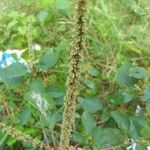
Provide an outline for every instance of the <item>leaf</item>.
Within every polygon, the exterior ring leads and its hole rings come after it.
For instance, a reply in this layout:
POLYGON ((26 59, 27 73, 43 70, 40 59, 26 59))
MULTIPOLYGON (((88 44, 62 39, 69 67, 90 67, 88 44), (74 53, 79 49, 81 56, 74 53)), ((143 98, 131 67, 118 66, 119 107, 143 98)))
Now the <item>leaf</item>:
POLYGON ((27 108, 25 108, 21 111, 20 120, 21 125, 26 125, 31 117, 31 109, 27 108))
POLYGON ((132 67, 132 65, 130 64, 125 64, 121 66, 118 70, 116 75, 116 79, 115 79, 118 84, 123 85, 131 86, 135 84, 135 82, 136 84, 138 80, 130 76, 129 75, 129 71, 132 67))
POLYGON ((65 91, 60 87, 57 85, 49 85, 47 88, 47 94, 54 98, 60 98, 64 96, 65 95, 65 91))
POLYGON ((125 136, 120 130, 112 128, 100 128, 99 127, 95 128, 92 132, 92 136, 96 143, 97 147, 102 149, 103 148, 107 148, 119 145, 124 143, 125 139, 125 136))
POLYGON ((44 23, 44 22, 48 16, 49 15, 48 11, 44 10, 40 12, 39 12, 37 16, 38 20, 42 23, 44 23))
POLYGON ((100 149, 101 148, 101 144, 100 140, 103 133, 102 129, 103 130, 101 127, 95 127, 92 131, 91 135, 94 142, 97 148, 100 149))
POLYGON ((18 29, 18 31, 20 34, 25 36, 27 32, 27 30, 26 26, 19 26, 18 29))
POLYGON ((69 2, 68 0, 55 0, 55 5, 58 10, 68 11, 66 10, 68 10, 69 2))
POLYGON ((130 68, 129 72, 130 76, 131 76, 137 79, 143 79, 147 77, 148 75, 148 73, 144 68, 140 67, 134 67, 130 68))
POLYGON ((55 0, 43 0, 38 2, 41 8, 41 6, 44 8, 51 6, 52 6, 55 0))
POLYGON ((130 122, 129 135, 134 139, 139 139, 137 138, 142 135, 141 134, 142 129, 150 127, 148 125, 148 123, 144 116, 140 115, 141 116, 131 116, 130 118, 130 122))
POLYGON ((85 111, 86 112, 83 112, 81 119, 82 125, 84 129, 87 133, 90 133, 95 126, 96 128, 96 122, 92 115, 89 113, 85 111))
POLYGON ((45 71, 45 72, 49 70, 51 68, 55 66, 57 62, 57 57, 55 53, 53 52, 49 52, 51 53, 47 53, 42 56, 39 62, 38 67, 40 71, 45 71))
POLYGON ((119 94, 116 94, 109 96, 109 99, 111 103, 115 105, 122 104, 124 99, 125 98, 121 95, 119 94))
POLYGON ((145 39, 143 40, 143 44, 147 45, 145 46, 150 46, 150 38, 145 39))
POLYGON ((136 146, 136 150, 148 150, 146 145, 142 144, 137 144, 136 146))
POLYGON ((115 120, 119 127, 120 128, 126 131, 129 129, 130 124, 130 120, 123 114, 119 112, 115 111, 111 113, 112 116, 114 120, 115 120))
POLYGON ((128 133, 133 140, 134 138, 134 140, 138 139, 139 135, 134 124, 132 120, 130 120, 130 125, 128 133))
POLYGON ((24 64, 18 63, 14 63, 12 64, 8 67, 2 70, 0 74, 1 79, 4 75, 6 78, 14 78, 26 75, 28 71, 27 68, 24 64))
POLYGON ((36 79, 35 81, 34 79, 30 85, 30 91, 37 91, 42 93, 45 92, 45 89, 43 81, 40 79, 36 79))
POLYGON ((40 122, 39 123, 43 126, 47 127, 51 129, 53 129, 55 125, 59 120, 60 122, 61 116, 59 112, 60 111, 56 111, 54 112, 48 111, 47 114, 46 118, 42 116, 41 115, 40 122))
POLYGON ((94 77, 98 77, 99 76, 99 72, 96 68, 92 67, 89 71, 89 74, 94 77))
POLYGON ((150 115, 150 102, 149 100, 146 104, 146 110, 149 115, 150 115))
POLYGON ((136 126, 137 126, 138 130, 141 130, 143 128, 147 128, 148 126, 148 122, 144 115, 140 115, 136 116, 132 116, 131 118, 136 126))
POLYGON ((149 101, 150 99, 150 85, 148 86, 146 86, 144 90, 144 95, 140 98, 144 101, 149 101))
POLYGON ((140 132, 142 136, 142 137, 146 138, 150 138, 150 127, 145 128, 141 129, 141 132, 140 132))
POLYGON ((56 107, 56 102, 52 97, 48 96, 48 100, 49 108, 48 106, 49 110, 54 110, 56 107))
POLYGON ((8 67, 4 69, 0 72, 0 77, 2 81, 6 84, 10 85, 14 85, 19 83, 23 80, 23 76, 25 76, 28 72, 28 70, 26 66, 20 63, 15 63, 13 64, 8 67))
POLYGON ((83 99, 85 98, 80 98, 79 101, 81 105, 82 108, 86 111, 90 113, 95 113, 97 111, 102 109, 102 103, 100 102, 101 101, 95 98, 90 98, 92 99, 87 98, 83 99))
POLYGON ((122 94, 123 98, 123 102, 126 103, 130 102, 131 100, 132 102, 133 96, 133 95, 130 91, 126 90, 124 90, 122 94))
POLYGON ((74 141, 80 144, 85 144, 86 142, 85 138, 83 137, 81 133, 77 132, 74 132, 72 136, 73 140, 74 141))
POLYGON ((87 87, 91 89, 95 89, 96 87, 94 82, 90 80, 85 80, 84 83, 87 87))
POLYGON ((30 91, 26 93, 24 97, 25 99, 26 100, 33 106, 38 110, 42 113, 41 114, 45 115, 45 114, 48 109, 49 105, 48 100, 49 100, 49 96, 47 94, 35 91, 30 91))

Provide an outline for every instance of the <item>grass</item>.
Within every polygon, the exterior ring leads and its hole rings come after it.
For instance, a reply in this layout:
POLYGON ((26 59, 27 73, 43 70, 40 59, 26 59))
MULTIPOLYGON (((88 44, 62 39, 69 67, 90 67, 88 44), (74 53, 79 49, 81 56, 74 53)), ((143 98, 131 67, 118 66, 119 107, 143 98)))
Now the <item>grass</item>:
MULTIPOLYGON (((136 86, 128 88, 120 87, 117 85, 115 80, 118 69, 122 64, 129 63, 145 68, 150 71, 150 19, 150 7, 149 0, 99 0, 93 0, 89 1, 88 8, 86 36, 86 48, 84 52, 84 61, 82 65, 80 92, 80 97, 98 97, 105 107, 99 114, 94 115, 98 123, 96 123, 102 127, 118 127, 112 118, 107 120, 107 116, 111 117, 111 112, 115 110, 124 112, 129 116, 135 112, 135 108, 138 103, 146 112, 147 103, 139 102, 140 97, 143 93, 144 86, 149 84, 149 79, 140 81, 136 86), (135 100, 128 104, 116 105, 109 103, 109 97, 115 94, 117 94, 123 90, 131 90, 135 100), (99 117, 99 115, 104 117, 103 119, 99 117)), ((56 97, 58 90, 60 95, 63 95, 65 90, 65 83, 67 76, 67 70, 68 58, 70 51, 69 43, 71 42, 72 31, 71 33, 72 18, 71 14, 74 6, 68 0, 44 0, 40 1, 34 0, 29 1, 21 0, 1 0, 0 3, 0 11, 0 39, 0 49, 4 50, 17 48, 22 49, 28 47, 27 34, 27 23, 32 17, 33 21, 33 28, 32 33, 33 39, 33 43, 39 43, 43 49, 40 55, 37 51, 37 59, 49 49, 56 54, 58 59, 56 67, 46 74, 44 71, 44 73, 38 72, 36 78, 42 79, 46 88, 50 86, 55 90, 53 94, 56 97)), ((30 79, 27 78, 27 82, 26 82, 14 89, 10 89, 1 83, 1 88, 3 100, 0 101, 2 113, 4 113, 1 118, 1 121, 8 123, 12 122, 12 125, 16 125, 16 127, 29 133, 33 133, 34 136, 38 135, 41 140, 43 135, 41 131, 48 132, 47 138, 49 139, 50 143, 56 146, 59 140, 60 128, 60 115, 56 126, 49 132, 49 128, 46 123, 41 125, 40 116, 35 108, 33 109, 31 105, 25 101, 21 101, 29 88, 30 79), (19 123, 19 116, 23 109, 26 108, 31 109, 33 115, 25 126, 21 126, 19 123), (22 88, 23 85, 27 88, 22 88), (6 115, 4 112, 5 109, 6 115)), ((89 143, 80 143, 82 147, 94 148, 91 138, 90 136, 86 134, 81 124, 82 113, 83 111, 79 103, 77 107, 77 115, 76 130, 89 140, 89 143)), ((57 100, 58 105, 56 110, 49 113, 51 115, 55 114, 57 109, 62 113, 62 105, 61 96, 57 100)), ((10 137, 9 141, 6 137, 6 141, 8 147, 14 146, 15 144, 19 147, 21 145, 15 143, 10 137)), ((73 145, 78 144, 77 140, 70 143, 73 145)), ((28 60, 26 52, 25 53, 23 57, 28 60)))

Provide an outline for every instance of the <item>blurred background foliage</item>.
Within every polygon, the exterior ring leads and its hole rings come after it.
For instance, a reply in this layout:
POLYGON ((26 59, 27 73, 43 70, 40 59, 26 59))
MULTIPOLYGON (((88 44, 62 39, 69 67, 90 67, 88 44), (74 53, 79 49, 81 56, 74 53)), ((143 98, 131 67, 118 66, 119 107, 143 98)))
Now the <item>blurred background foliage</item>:
MULTIPOLYGON (((76 123, 76 130, 73 134, 72 145, 86 149, 96 149, 119 145, 131 138, 137 141, 142 138, 150 138, 150 77, 150 7, 149 0, 90 0, 88 6, 86 44, 86 48, 84 52, 84 63, 82 64, 81 81, 81 92, 77 108, 76 123)), ((1 116, 0 117, 1 121, 16 127, 24 133, 27 133, 44 141, 55 147, 59 144, 60 125, 62 116, 63 97, 65 94, 65 83, 67 75, 67 67, 69 52, 70 52, 69 45, 71 41, 72 31, 72 12, 74 5, 68 0, 0 0, 0 49, 3 51, 7 49, 23 49, 28 47, 28 23, 32 21, 32 45, 37 43, 41 45, 41 51, 37 52, 34 64, 34 69, 32 74, 24 70, 20 65, 12 66, 6 70, 7 74, 0 72, 0 77, 2 80, 0 87, 1 92, 0 109, 1 116), (32 90, 42 94, 43 99, 48 99, 48 104, 47 117, 43 117, 43 114, 31 96, 32 90), (21 67, 19 70, 15 67, 21 67)), ((29 143, 21 143, 14 138, 9 137, 2 133, 0 133, 0 149, 33 149, 29 143)), ((31 61, 26 52, 22 55, 27 61, 31 61)), ((139 150, 144 150, 146 144, 142 145, 138 144, 139 150)), ((45 104, 41 104, 42 109, 46 109, 45 104)))

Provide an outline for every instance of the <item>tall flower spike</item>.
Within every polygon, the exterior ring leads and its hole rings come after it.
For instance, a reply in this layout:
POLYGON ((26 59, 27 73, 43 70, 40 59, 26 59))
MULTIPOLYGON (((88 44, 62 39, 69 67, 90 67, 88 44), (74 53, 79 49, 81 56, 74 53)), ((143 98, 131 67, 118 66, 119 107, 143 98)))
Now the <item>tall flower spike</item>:
POLYGON ((28 19, 28 25, 27 38, 28 45, 29 57, 30 62, 31 64, 34 59, 34 52, 32 46, 33 39, 32 38, 32 19, 31 17, 29 21, 28 19))
POLYGON ((75 0, 75 9, 73 21, 72 21, 74 24, 72 35, 73 34, 71 46, 71 50, 69 68, 69 73, 66 84, 66 95, 64 99, 64 107, 63 120, 61 130, 60 145, 60 149, 63 150, 70 150, 69 143, 70 145, 70 140, 72 129, 73 124, 74 124, 75 117, 76 101, 79 93, 79 89, 80 71, 80 63, 82 62, 83 56, 83 50, 85 46, 84 34, 85 32, 85 18, 87 6, 87 0, 75 0))
POLYGON ((11 136, 12 137, 16 138, 16 139, 24 142, 28 141, 29 142, 34 146, 32 147, 42 147, 40 148, 44 147, 44 146, 43 142, 39 141, 38 139, 34 139, 29 135, 27 135, 21 132, 10 126, 5 125, 7 124, 1 123, 0 124, 0 129, 3 133, 7 133, 6 134, 11 136))

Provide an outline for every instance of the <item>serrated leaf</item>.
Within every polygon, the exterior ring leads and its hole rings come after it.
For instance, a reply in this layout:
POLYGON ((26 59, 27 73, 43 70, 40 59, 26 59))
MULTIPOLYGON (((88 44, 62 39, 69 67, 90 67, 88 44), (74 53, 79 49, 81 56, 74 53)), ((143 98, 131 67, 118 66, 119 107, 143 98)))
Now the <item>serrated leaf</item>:
POLYGON ((79 101, 81 105, 82 108, 86 111, 90 113, 95 113, 97 111, 102 109, 102 103, 100 102, 101 101, 95 98, 87 98, 83 99, 85 98, 80 98, 79 101))
POLYGON ((81 119, 82 125, 84 129, 87 133, 90 133, 95 126, 96 128, 96 122, 93 116, 89 113, 85 111, 86 112, 83 112, 81 119))

